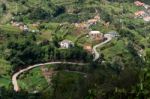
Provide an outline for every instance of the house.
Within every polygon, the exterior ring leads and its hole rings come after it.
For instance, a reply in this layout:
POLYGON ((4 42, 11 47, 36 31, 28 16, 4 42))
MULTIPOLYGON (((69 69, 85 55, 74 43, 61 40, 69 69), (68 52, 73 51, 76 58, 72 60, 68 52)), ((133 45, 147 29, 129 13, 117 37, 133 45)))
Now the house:
POLYGON ((91 53, 92 51, 92 45, 90 44, 85 44, 83 47, 84 51, 85 49, 86 51, 91 53))
POLYGON ((12 26, 18 27, 20 30, 24 31, 28 31, 29 29, 26 24, 25 26, 24 23, 20 22, 11 21, 12 26))
POLYGON ((96 37, 102 35, 104 35, 99 31, 90 31, 89 34, 90 37, 96 37))
POLYGON ((97 24, 97 20, 95 19, 91 19, 86 22, 90 25, 96 25, 97 24))
POLYGON ((137 6, 144 6, 144 3, 143 3, 139 1, 135 1, 134 4, 137 6))
POLYGON ((145 20, 143 21, 150 22, 150 16, 145 17, 143 19, 145 20))
POLYGON ((24 25, 23 30, 24 31, 28 31, 29 29, 27 25, 24 25))
POLYGON ((37 27, 41 24, 38 22, 34 23, 32 25, 33 27, 37 27))
POLYGON ((83 22, 84 23, 75 23, 75 27, 83 29, 87 29, 88 27, 88 25, 87 24, 83 22))
POLYGON ((98 15, 97 14, 94 18, 94 19, 99 20, 100 20, 100 16, 98 15))
POLYGON ((136 13, 134 14, 136 18, 138 17, 142 18, 146 15, 145 11, 141 10, 141 11, 134 12, 136 13))
POLYGON ((104 22, 104 24, 103 22, 104 26, 108 28, 110 24, 110 22, 104 22))
POLYGON ((98 15, 96 15, 93 19, 89 19, 87 22, 87 24, 92 25, 98 24, 96 23, 100 20, 100 16, 98 15))
POLYGON ((74 43, 72 41, 68 40, 64 40, 59 43, 59 44, 61 48, 70 48, 74 46, 74 43))
POLYGON ((99 31, 90 31, 89 34, 90 37, 95 40, 100 40, 100 41, 104 39, 104 37, 103 33, 102 33, 99 31))
POLYGON ((112 37, 116 37, 121 36, 115 31, 111 31, 106 34, 110 34, 112 37))
POLYGON ((19 27, 17 26, 21 26, 19 25, 22 23, 18 22, 11 21, 12 26, 19 27))
POLYGON ((20 24, 19 26, 20 30, 24 31, 28 31, 30 29, 26 26, 28 25, 20 24))

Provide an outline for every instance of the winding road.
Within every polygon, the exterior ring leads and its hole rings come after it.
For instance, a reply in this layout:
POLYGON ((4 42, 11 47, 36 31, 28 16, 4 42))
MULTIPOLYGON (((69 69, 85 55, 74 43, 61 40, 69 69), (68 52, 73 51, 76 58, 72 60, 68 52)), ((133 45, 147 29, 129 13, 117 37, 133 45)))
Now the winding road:
POLYGON ((13 74, 12 78, 12 82, 14 89, 14 91, 18 92, 20 89, 18 85, 17 80, 18 76, 23 73, 36 67, 42 66, 45 65, 58 64, 67 64, 76 65, 74 64, 81 65, 86 65, 84 63, 80 63, 68 62, 48 62, 46 63, 36 64, 28 67, 19 71, 14 74, 13 74))
POLYGON ((94 58, 93 61, 96 61, 100 56, 99 52, 97 50, 98 47, 100 47, 105 44, 112 40, 112 37, 114 37, 110 34, 106 34, 103 36, 107 39, 103 42, 98 44, 93 47, 94 58))
MULTIPOLYGON (((17 81, 18 76, 21 74, 34 68, 37 67, 45 65, 58 64, 68 64, 75 65, 73 64, 81 65, 85 65, 85 63, 81 63, 69 62, 63 62, 57 61, 59 62, 50 62, 38 64, 33 65, 19 71, 13 74, 12 78, 12 82, 14 89, 14 91, 18 92, 20 89, 18 84, 17 81)), ((93 52, 95 56, 93 60, 94 61, 96 61, 99 57, 100 56, 97 50, 98 47, 100 47, 105 44, 112 40, 112 35, 110 34, 106 34, 103 36, 107 39, 103 42, 98 44, 93 47, 93 52)))

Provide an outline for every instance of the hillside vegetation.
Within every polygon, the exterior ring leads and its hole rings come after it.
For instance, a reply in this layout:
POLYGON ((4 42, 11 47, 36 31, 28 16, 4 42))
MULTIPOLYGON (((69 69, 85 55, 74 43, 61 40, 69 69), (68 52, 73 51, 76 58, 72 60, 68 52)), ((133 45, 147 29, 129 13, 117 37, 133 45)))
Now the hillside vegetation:
MULTIPOLYGON (((136 0, 0 0, 0 99, 146 99, 150 98, 150 88, 149 84, 150 70, 150 22, 146 22, 139 18, 135 18, 134 13, 145 9, 142 7, 135 6, 134 1, 136 0), (101 42, 94 41, 87 35, 91 31, 99 31, 104 34, 107 34, 114 31, 118 36, 113 38, 110 42, 98 48, 97 49, 100 54, 100 58, 93 62, 93 53, 85 50, 83 46, 88 45, 94 46, 101 42), (83 63, 89 63, 83 66, 59 64, 60 65, 47 65, 43 67, 39 67, 29 71, 19 76, 18 79, 19 85, 21 90, 18 92, 14 92, 11 80, 12 75, 22 69, 35 64, 48 62, 52 62, 55 61, 61 61, 67 62, 67 61, 83 63), (70 40, 75 46, 67 49, 60 48, 60 42, 64 40, 70 40), (85 28, 84 26, 88 21, 93 19, 95 16, 99 16, 99 21, 95 24, 85 28), (51 82, 48 82, 46 73, 52 69, 54 73, 52 77, 48 76, 51 82), (45 67, 45 72, 41 70, 45 67), (81 26, 77 28, 76 24, 81 26)), ((140 1, 150 5, 150 0, 140 0, 140 1)))

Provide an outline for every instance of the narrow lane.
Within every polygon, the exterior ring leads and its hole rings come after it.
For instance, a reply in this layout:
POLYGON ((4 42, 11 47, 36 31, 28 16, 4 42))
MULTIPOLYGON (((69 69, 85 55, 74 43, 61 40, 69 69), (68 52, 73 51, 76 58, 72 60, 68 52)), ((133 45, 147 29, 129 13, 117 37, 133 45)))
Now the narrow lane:
MULTIPOLYGON (((73 64, 81 65, 85 65, 85 63, 81 63, 69 62, 62 62, 58 61, 60 62, 50 62, 38 64, 33 65, 19 71, 14 74, 13 74, 12 78, 12 82, 14 89, 14 91, 18 92, 19 90, 20 92, 20 88, 17 82, 17 79, 19 75, 34 68, 45 65, 56 64, 68 64, 75 65, 73 64)), ((93 61, 96 61, 100 56, 97 50, 98 47, 100 47, 105 44, 112 40, 112 35, 108 34, 106 34, 103 36, 107 39, 103 42, 98 44, 93 47, 93 52, 95 57, 94 57, 93 61)))
POLYGON ((98 44, 93 47, 94 58, 93 61, 97 61, 95 60, 99 59, 100 55, 98 51, 97 52, 97 48, 102 46, 112 40, 112 35, 110 34, 106 34, 103 36, 107 39, 103 42, 98 44))
POLYGON ((18 86, 17 79, 19 75, 34 68, 37 67, 45 65, 58 64, 64 64, 77 65, 86 65, 84 63, 80 63, 68 62, 48 62, 46 63, 36 64, 28 67, 17 72, 12 76, 12 82, 14 89, 14 91, 18 92, 19 90, 20 92, 20 87, 18 86))

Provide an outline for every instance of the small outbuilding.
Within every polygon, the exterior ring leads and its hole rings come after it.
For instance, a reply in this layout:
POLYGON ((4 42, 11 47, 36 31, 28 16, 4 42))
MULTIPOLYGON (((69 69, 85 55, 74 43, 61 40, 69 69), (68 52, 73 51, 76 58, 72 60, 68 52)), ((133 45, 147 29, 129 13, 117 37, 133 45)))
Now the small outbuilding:
POLYGON ((92 45, 90 44, 85 44, 83 47, 83 49, 87 51, 88 52, 92 53, 92 45))
POLYGON ((109 34, 113 37, 119 37, 120 35, 115 31, 111 31, 106 34, 109 34))

